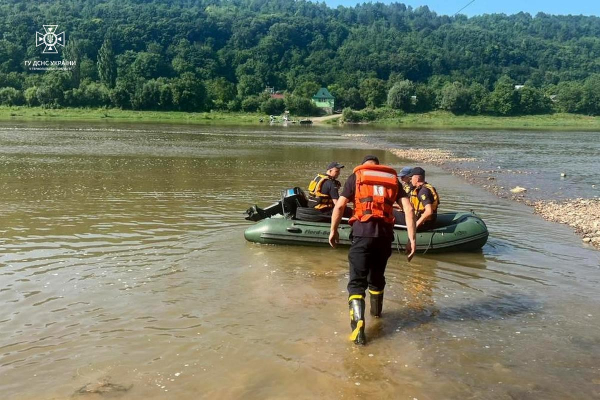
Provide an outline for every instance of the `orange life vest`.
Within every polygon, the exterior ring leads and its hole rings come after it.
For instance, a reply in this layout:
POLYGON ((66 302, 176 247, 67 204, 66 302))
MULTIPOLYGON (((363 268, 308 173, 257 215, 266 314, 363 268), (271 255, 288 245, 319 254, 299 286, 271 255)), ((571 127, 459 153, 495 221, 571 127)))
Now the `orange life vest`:
POLYGON ((395 170, 389 167, 381 165, 360 165, 353 170, 356 177, 356 184, 354 204, 354 213, 348 224, 352 224, 356 221, 366 222, 372 218, 383 219, 386 223, 393 224, 395 220, 393 212, 393 205, 397 198, 398 194, 398 183, 397 174, 395 170))

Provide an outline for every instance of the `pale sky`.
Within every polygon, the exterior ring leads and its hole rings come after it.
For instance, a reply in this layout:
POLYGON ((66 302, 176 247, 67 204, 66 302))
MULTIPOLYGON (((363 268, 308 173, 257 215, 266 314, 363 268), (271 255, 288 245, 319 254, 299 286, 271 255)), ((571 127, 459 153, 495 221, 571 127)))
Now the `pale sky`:
MULTIPOLYGON (((527 12, 534 16, 539 12, 564 15, 570 14, 577 15, 591 15, 600 16, 600 0, 566 0, 562 1, 554 0, 504 0, 500 1, 484 0, 476 0, 468 6, 460 13, 469 16, 496 13, 515 14, 521 11, 527 12)), ((453 15, 463 7, 470 3, 471 0, 407 0, 403 1, 396 1, 415 8, 425 5, 438 14, 449 15, 453 15)), ((331 7, 337 7, 338 5, 351 6, 362 3, 364 1, 350 0, 325 0, 325 3, 331 7)), ((390 3, 393 1, 387 0, 379 0, 384 3, 390 3)))

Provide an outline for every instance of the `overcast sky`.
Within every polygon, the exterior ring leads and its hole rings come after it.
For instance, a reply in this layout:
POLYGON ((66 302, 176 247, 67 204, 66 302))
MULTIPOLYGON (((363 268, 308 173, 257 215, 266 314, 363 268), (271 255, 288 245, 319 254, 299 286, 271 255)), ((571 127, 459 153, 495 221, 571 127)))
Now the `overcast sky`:
MULTIPOLYGON (((408 0, 404 1, 398 1, 414 8, 425 5, 438 14, 452 15, 465 6, 468 6, 460 13, 470 16, 493 13, 515 14, 521 11, 527 12, 533 15, 542 12, 549 14, 558 14, 565 15, 569 14, 580 15, 579 14, 600 16, 600 0, 566 0, 562 1, 552 0, 504 0, 500 1, 484 0, 475 0, 472 4, 468 5, 471 0, 408 0)), ((334 8, 339 5, 352 6, 364 2, 353 0, 325 0, 325 3, 334 8)), ((392 1, 386 0, 382 0, 383 3, 391 3, 392 1)))

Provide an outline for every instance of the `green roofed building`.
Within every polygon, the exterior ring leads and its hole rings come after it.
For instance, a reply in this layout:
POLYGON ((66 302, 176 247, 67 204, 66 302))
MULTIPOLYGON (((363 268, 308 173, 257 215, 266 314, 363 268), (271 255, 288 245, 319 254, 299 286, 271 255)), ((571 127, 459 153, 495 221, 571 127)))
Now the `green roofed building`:
POLYGON ((320 88, 319 90, 312 98, 313 103, 319 108, 323 110, 328 114, 333 114, 334 108, 334 103, 335 99, 328 90, 327 88, 320 88))

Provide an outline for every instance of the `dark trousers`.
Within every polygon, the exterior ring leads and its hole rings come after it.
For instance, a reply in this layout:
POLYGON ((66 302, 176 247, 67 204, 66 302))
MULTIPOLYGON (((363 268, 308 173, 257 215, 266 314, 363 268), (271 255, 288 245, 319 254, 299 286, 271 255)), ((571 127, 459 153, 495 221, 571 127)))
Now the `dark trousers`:
POLYGON ((364 296, 367 288, 376 291, 382 291, 385 286, 385 279, 384 275, 388 259, 392 252, 391 244, 393 239, 386 237, 381 238, 358 237, 353 237, 352 244, 348 255, 349 263, 349 282, 347 287, 349 296, 356 295, 360 295, 364 296))

